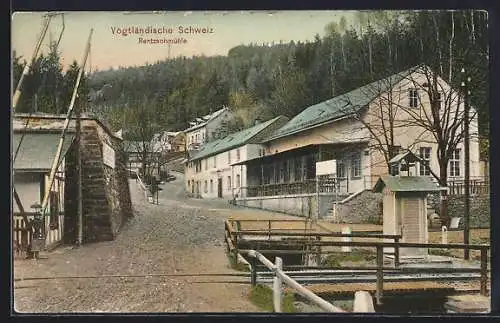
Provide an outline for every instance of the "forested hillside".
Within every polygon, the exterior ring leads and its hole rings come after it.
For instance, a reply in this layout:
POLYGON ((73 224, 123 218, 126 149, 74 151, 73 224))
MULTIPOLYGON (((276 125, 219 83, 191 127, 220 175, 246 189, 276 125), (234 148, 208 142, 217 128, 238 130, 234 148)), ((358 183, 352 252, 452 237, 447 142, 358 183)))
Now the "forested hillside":
MULTIPOLYGON (((462 80, 461 69, 465 68, 467 76, 471 77, 471 103, 479 110, 481 135, 487 136, 489 132, 488 81, 488 38, 487 13, 479 11, 380 12, 360 12, 355 21, 340 20, 324 27, 311 42, 294 42, 283 44, 251 44, 232 48, 226 56, 210 57, 180 57, 143 66, 101 71, 88 75, 82 87, 80 97, 90 96, 91 100, 87 107, 102 114, 115 129, 131 129, 137 127, 138 115, 146 116, 154 129, 183 130, 191 119, 214 111, 227 104, 239 117, 231 126, 234 130, 250 125, 256 117, 267 119, 281 114, 292 117, 307 107, 365 84, 421 63, 426 63, 457 88, 462 80)), ((35 108, 39 111, 66 111, 78 66, 75 64, 63 74, 56 48, 51 54, 38 59, 17 111, 29 111, 35 108)), ((14 79, 15 85, 23 68, 22 58, 14 58, 14 79)))

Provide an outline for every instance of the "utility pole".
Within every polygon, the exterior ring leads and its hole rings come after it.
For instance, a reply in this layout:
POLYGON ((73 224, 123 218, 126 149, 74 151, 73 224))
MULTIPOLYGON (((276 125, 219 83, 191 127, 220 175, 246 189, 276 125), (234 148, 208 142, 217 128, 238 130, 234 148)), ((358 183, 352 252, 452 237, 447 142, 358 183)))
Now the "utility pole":
POLYGON ((464 151, 465 149, 464 160, 465 163, 464 168, 464 186, 465 192, 464 196, 465 200, 464 207, 464 244, 466 247, 464 250, 464 259, 469 261, 470 255, 470 251, 467 246, 469 245, 470 229, 470 149, 469 126, 469 112, 470 108, 469 103, 469 98, 470 92, 468 88, 471 78, 469 77, 465 78, 465 70, 463 67, 461 71, 462 72, 463 80, 461 84, 463 88, 464 100, 464 151))

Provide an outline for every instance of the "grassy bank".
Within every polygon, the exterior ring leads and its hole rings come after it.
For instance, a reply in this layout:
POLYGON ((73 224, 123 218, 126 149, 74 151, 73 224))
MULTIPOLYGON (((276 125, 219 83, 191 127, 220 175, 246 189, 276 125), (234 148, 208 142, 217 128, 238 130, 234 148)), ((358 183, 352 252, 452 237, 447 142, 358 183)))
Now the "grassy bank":
MULTIPOLYGON (((271 288, 267 286, 263 285, 258 285, 253 287, 250 293, 250 299, 252 303, 261 309, 270 312, 274 312, 273 301, 273 292, 271 288)), ((283 298, 282 307, 282 313, 296 313, 297 311, 294 305, 295 298, 292 293, 285 293, 283 298)))

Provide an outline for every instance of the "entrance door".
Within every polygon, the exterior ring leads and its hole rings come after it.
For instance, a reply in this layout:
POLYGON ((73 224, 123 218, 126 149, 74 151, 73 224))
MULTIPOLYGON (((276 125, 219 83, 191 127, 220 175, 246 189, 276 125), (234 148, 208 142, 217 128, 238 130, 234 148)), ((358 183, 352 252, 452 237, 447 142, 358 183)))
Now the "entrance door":
MULTIPOLYGON (((402 233, 403 237, 402 241, 408 243, 423 243, 424 229, 422 222, 422 217, 421 198, 417 197, 405 197, 402 201, 402 222, 403 228, 402 233)), ((401 255, 408 256, 420 256, 425 254, 425 249, 409 248, 401 248, 401 255)))
POLYGON ((222 198, 222 178, 219 178, 218 181, 218 197, 221 198, 222 198))

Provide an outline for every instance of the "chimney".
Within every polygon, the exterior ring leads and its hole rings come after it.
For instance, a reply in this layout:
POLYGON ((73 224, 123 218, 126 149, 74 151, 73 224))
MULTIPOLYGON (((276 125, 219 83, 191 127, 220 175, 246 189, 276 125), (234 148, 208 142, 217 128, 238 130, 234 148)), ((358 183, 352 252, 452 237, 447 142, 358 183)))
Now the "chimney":
POLYGON ((257 117, 254 121, 254 125, 256 125, 260 123, 260 119, 258 118, 257 117))

